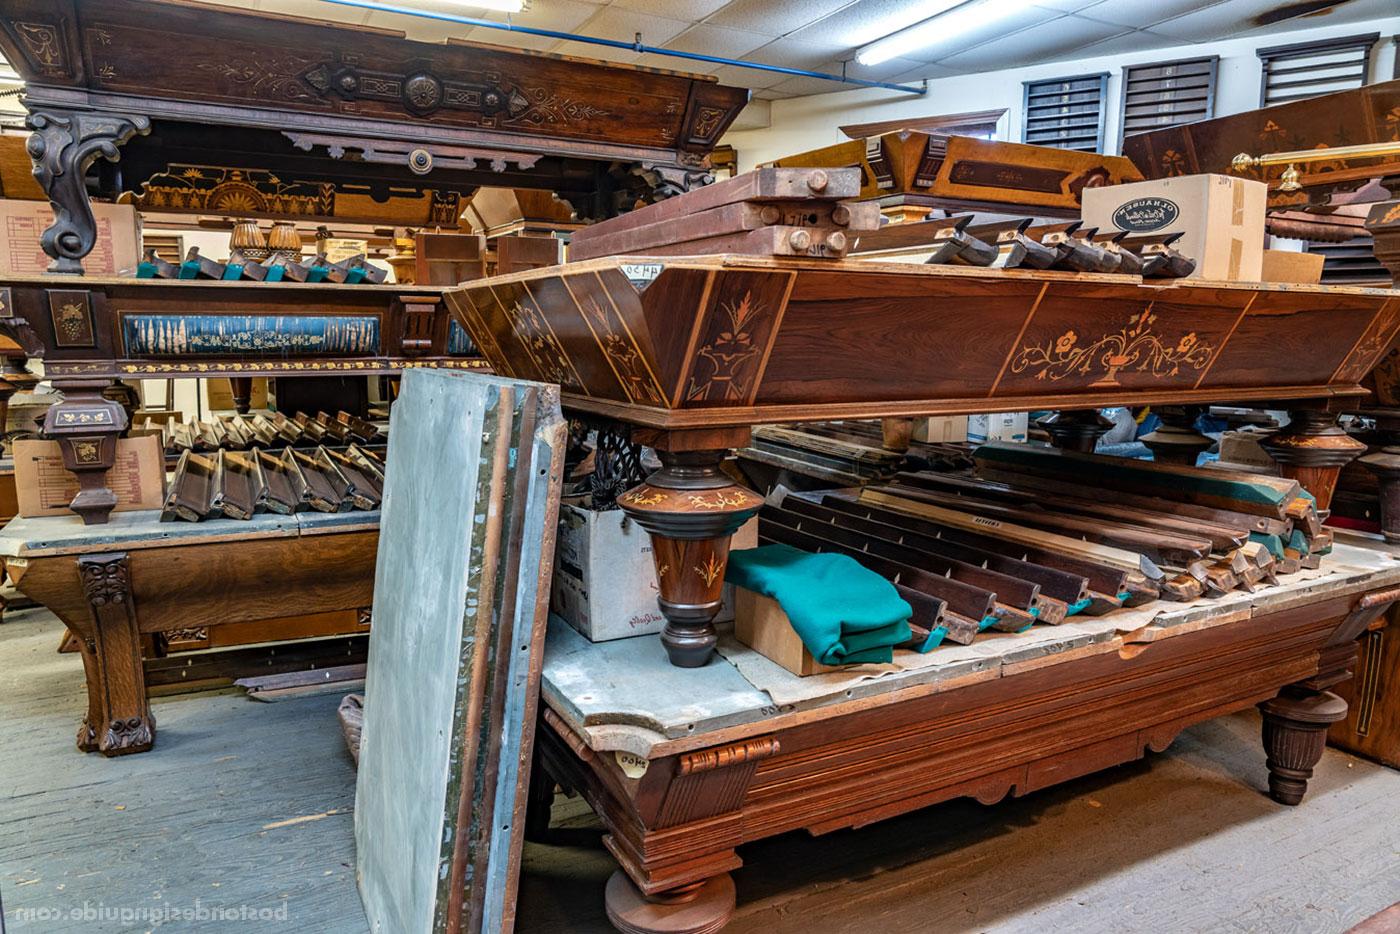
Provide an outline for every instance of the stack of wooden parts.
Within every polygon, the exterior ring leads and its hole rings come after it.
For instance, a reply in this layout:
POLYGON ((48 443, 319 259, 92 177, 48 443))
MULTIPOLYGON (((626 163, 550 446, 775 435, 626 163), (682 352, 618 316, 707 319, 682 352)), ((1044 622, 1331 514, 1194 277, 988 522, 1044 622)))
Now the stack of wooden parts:
MULTIPOLYGON (((885 439, 879 421, 850 420, 801 424, 790 426, 760 426, 753 428, 751 444, 737 452, 740 464, 751 479, 757 478, 757 464, 771 471, 782 471, 789 477, 798 476, 829 485, 851 486, 889 480, 902 471, 919 470, 949 471, 966 469, 973 466, 966 445, 906 441, 906 450, 896 451, 885 447, 885 439)), ((760 483, 760 487, 772 487, 770 483, 760 483)))
POLYGON ((525 820, 566 433, 555 387, 465 373, 416 369, 407 372, 391 418, 390 479, 380 530, 355 806, 356 875, 370 928, 376 934, 428 934, 435 931, 506 934, 511 931, 525 820))
POLYGON ((860 235, 854 249, 857 253, 894 252, 929 252, 926 263, 1135 275, 1144 278, 1183 278, 1195 271, 1196 260, 1183 254, 1172 246, 1183 234, 1133 234, 1115 231, 1100 233, 1097 228, 1085 228, 1080 220, 1036 226, 1032 217, 974 225, 972 213, 952 217, 895 225, 860 235))
POLYGON ((808 550, 844 552, 893 581, 914 610, 915 647, 940 630, 949 642, 967 644, 981 630, 1021 631, 1035 623, 1056 624, 1075 614, 1095 615, 1160 599, 1181 602, 1255 588, 1303 568, 1317 568, 1332 542, 1310 497, 1291 479, 1070 453, 1051 448, 1010 444, 984 446, 975 453, 975 476, 925 471, 902 473, 886 484, 836 492, 774 495, 760 514, 760 539, 808 550))
POLYGON ((218 449, 210 453, 183 452, 177 464, 161 515, 161 521, 194 521, 222 518, 246 520, 261 512, 284 514, 312 510, 322 512, 368 511, 378 509, 383 496, 384 464, 377 454, 352 444, 344 452, 321 446, 309 452, 286 446, 278 454, 256 447, 246 451, 218 449))
POLYGON ((154 248, 148 248, 136 272, 136 278, 239 281, 276 283, 281 282, 356 284, 381 284, 387 279, 387 270, 369 263, 363 253, 335 263, 329 262, 325 254, 318 254, 306 265, 289 253, 275 253, 264 259, 256 259, 235 249, 227 262, 220 262, 201 255, 198 247, 191 247, 182 263, 171 263, 160 257, 154 248))
POLYGON ((574 232, 568 249, 570 262, 615 255, 695 255, 728 253, 836 258, 844 256, 859 233, 878 229, 881 220, 877 204, 850 202, 860 191, 859 169, 792 169, 771 168, 757 170, 656 203, 574 232))
POLYGON ((341 410, 335 417, 319 411, 313 418, 300 411, 290 418, 276 411, 247 416, 223 416, 204 421, 158 423, 148 417, 140 428, 147 433, 159 433, 166 454, 179 454, 185 451, 204 452, 222 449, 239 450, 287 445, 310 448, 323 445, 341 448, 353 444, 383 447, 384 438, 376 425, 341 410))

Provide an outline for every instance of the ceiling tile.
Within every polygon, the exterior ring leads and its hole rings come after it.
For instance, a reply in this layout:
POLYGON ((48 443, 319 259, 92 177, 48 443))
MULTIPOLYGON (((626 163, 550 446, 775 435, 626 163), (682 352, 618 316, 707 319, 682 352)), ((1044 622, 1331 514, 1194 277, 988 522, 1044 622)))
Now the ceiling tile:
MULTIPOLYGON (((534 3, 529 10, 514 15, 495 11, 485 11, 472 14, 477 18, 533 28, 563 31, 575 31, 598 10, 595 5, 577 0, 549 0, 548 4, 534 3)), ((466 37, 471 41, 537 51, 549 51, 559 40, 553 38, 475 26, 466 37)))
MULTIPOLYGON (((897 57, 872 66, 862 66, 852 60, 844 63, 844 74, 850 77, 873 81, 888 81, 895 75, 909 71, 925 63, 915 59, 897 57)), ((835 75, 843 75, 843 61, 833 60, 824 63, 813 70, 835 75)), ((841 90, 840 86, 833 83, 832 90, 841 90)))
POLYGON ((995 41, 1008 42, 1040 32, 1048 32, 1057 28, 1064 18, 1054 11, 1038 7, 1026 6, 1009 16, 992 18, 967 30, 962 30, 923 47, 906 53, 906 57, 922 62, 939 63, 981 45, 995 41), (1039 28, 1053 21, 1052 25, 1039 28))
MULTIPOLYGON (((793 33, 791 37, 807 41, 819 36, 818 41, 825 39, 840 39, 852 50, 927 18, 926 12, 931 5, 929 0, 859 0, 826 18, 793 33)), ((941 0, 937 7, 945 7, 945 3, 941 0)))
POLYGON ((1279 6, 1278 0, 1230 0, 1204 9, 1169 18, 1161 15, 1154 24, 1143 24, 1158 33, 1189 42, 1204 42, 1254 31, 1270 33, 1334 22, 1331 17, 1321 18, 1295 19, 1264 30, 1253 22, 1254 17, 1279 6))
POLYGON ((772 38, 756 33, 701 24, 692 27, 666 43, 664 47, 674 50, 723 57, 735 58, 740 57, 766 44, 772 38))
POLYGON ((719 83, 728 86, 755 89, 769 88, 788 79, 791 75, 730 66, 721 66, 712 72, 719 83))
POLYGON ((791 38, 781 38, 768 43, 750 52, 746 57, 763 63, 784 65, 790 67, 812 69, 828 61, 849 54, 849 48, 843 43, 819 43, 807 42, 791 38))
POLYGON ((656 56, 644 55, 629 49, 618 49, 564 40, 562 40, 547 50, 551 53, 632 65, 648 64, 658 67, 666 67, 656 56))
POLYGON ((1044 28, 1032 28, 983 43, 966 51, 940 59, 941 64, 967 72, 985 71, 1065 58, 1090 44, 1124 34, 1125 28, 1115 25, 1066 16, 1054 20, 1044 28))
MULTIPOLYGON (((611 5, 615 8, 645 12, 652 15, 694 22, 700 21, 724 7, 729 0, 612 0, 611 5)), ((551 6, 554 0, 538 0, 538 6, 551 6)), ((754 28, 742 24, 740 28, 754 28)))
POLYGON ((766 90, 776 92, 784 96, 802 96, 829 93, 833 91, 841 90, 841 86, 825 80, 803 77, 792 77, 766 90))
POLYGON ((600 9, 577 29, 578 33, 597 38, 604 38, 632 42, 636 33, 641 33, 643 45, 662 46, 690 26, 690 22, 647 14, 614 6, 600 9))
POLYGON ((1062 13, 1073 13, 1102 1, 1100 0, 1032 0, 1032 5, 1049 9, 1062 13))
POLYGON ((1163 48, 1180 44, 1180 40, 1158 34, 1145 30, 1126 30, 1115 36, 1078 48, 1074 53, 1076 57, 1089 58, 1100 56, 1140 52, 1163 48))
POLYGON ((753 98, 763 100, 773 100, 796 96, 796 95, 790 92, 787 93, 775 91, 771 89, 756 89, 752 95, 753 98))
POLYGON ((1234 0, 1100 0, 1094 4, 1077 11, 1077 15, 1087 18, 1131 28, 1143 29, 1165 20, 1225 3, 1234 0))
POLYGON ((710 24, 734 28, 747 29, 777 35, 783 35, 813 23, 852 4, 853 0, 733 0, 706 20, 710 24))

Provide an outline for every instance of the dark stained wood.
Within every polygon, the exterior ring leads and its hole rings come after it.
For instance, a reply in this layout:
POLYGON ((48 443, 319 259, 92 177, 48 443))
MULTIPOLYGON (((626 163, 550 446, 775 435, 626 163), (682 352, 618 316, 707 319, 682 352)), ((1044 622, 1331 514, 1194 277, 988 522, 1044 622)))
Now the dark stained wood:
POLYGON ((992 208, 1038 209, 1036 214, 1079 215, 1082 188, 1141 180, 1142 174, 1124 157, 902 129, 789 156, 773 161, 776 166, 817 166, 834 168, 853 165, 862 167, 861 199, 902 200, 925 208, 939 207, 959 209, 992 208))
POLYGON ((1400 767, 1400 614, 1392 610, 1372 622, 1361 636, 1354 678, 1335 687, 1336 693, 1349 703, 1347 718, 1333 726, 1328 734, 1331 744, 1393 767, 1400 767))
MULTIPOLYGON (((1179 126, 1133 135, 1123 141, 1123 151, 1149 179, 1201 173, 1241 174, 1232 168, 1232 159, 1241 153, 1256 155, 1321 147, 1391 141, 1394 137, 1393 112, 1400 104, 1400 79, 1179 126)), ((1369 184, 1372 179, 1400 173, 1400 157, 1393 155, 1300 164, 1302 191, 1284 192, 1277 187, 1286 165, 1253 168, 1242 174, 1270 184, 1270 208, 1285 208, 1325 202, 1331 192, 1357 189, 1369 184)))
POLYGON ((637 889, 651 897, 659 912, 632 930, 663 931, 673 896, 738 867, 737 845, 802 828, 816 835, 861 826, 948 799, 971 796, 988 805, 1167 748, 1183 727, 1262 703, 1271 783, 1277 801, 1292 803, 1303 793, 1328 718, 1345 705, 1321 688, 1307 687, 1344 674, 1353 657, 1349 633, 1371 596, 1383 607, 1400 595, 1393 591, 1327 596, 1301 606, 1140 645, 1134 652, 1102 651, 1047 666, 1031 666, 940 690, 871 703, 852 700, 823 717, 777 716, 771 726, 698 736, 654 752, 640 778, 623 780, 612 755, 595 751, 576 728, 551 709, 538 736, 544 766, 565 787, 581 791, 609 831, 605 842, 637 889))
POLYGON ((638 424, 663 428, 739 426, 765 422, 1032 409, 1088 408, 1130 399, 1146 404, 1351 395, 1400 326, 1400 300, 1387 291, 1315 286, 1162 282, 1085 274, 728 256, 708 258, 611 258, 486 280, 447 291, 447 303, 489 361, 502 372, 561 383, 570 407, 638 424), (598 329, 566 294, 577 284, 591 295, 605 289, 608 328, 598 329), (638 393, 638 379, 661 388, 661 404, 638 393), (1281 353, 1297 362, 1286 369, 1276 367, 1281 353), (890 365, 893 347, 900 348, 899 366, 890 365))

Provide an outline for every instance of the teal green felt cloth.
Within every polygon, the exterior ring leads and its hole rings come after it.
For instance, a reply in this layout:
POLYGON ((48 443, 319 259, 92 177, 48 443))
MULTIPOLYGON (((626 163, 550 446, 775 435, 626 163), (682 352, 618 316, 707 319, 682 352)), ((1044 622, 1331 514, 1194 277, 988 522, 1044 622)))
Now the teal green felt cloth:
POLYGON ((890 663, 894 646, 909 641, 912 611, 891 583, 846 555, 805 552, 780 543, 731 552, 725 581, 777 600, 809 652, 821 664, 890 663))

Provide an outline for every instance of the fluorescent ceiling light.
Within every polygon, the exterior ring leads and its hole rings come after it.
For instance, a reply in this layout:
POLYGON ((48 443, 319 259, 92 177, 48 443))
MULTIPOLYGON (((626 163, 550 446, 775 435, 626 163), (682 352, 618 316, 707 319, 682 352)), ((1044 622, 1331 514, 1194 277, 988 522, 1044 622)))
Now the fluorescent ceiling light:
POLYGON ((409 0, 403 5, 410 6, 437 7, 445 11, 456 8, 465 8, 480 9, 510 13, 518 13, 523 11, 526 5, 526 0, 435 0, 425 3, 409 0))
POLYGON ((859 65, 871 66, 927 47, 957 39, 962 34, 1005 18, 1026 7, 1022 0, 967 0, 959 5, 885 37, 858 51, 855 59, 859 65))

